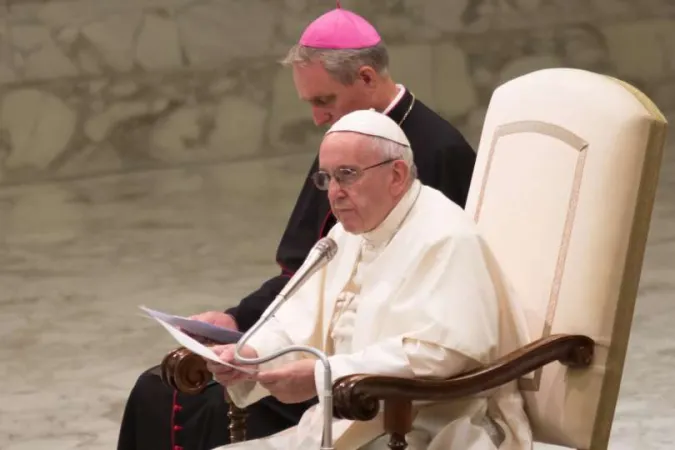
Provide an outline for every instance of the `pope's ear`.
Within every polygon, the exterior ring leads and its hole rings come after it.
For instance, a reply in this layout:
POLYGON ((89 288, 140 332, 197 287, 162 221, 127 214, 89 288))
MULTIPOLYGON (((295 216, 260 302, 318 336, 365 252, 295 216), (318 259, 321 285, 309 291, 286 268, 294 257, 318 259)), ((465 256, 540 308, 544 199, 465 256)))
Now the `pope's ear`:
POLYGON ((358 78, 363 82, 365 86, 370 87, 374 87, 377 83, 377 73, 372 67, 365 65, 367 66, 362 66, 359 70, 358 78))
POLYGON ((410 169, 403 160, 395 160, 393 162, 394 182, 397 186, 398 184, 404 185, 411 174, 410 173, 410 169))

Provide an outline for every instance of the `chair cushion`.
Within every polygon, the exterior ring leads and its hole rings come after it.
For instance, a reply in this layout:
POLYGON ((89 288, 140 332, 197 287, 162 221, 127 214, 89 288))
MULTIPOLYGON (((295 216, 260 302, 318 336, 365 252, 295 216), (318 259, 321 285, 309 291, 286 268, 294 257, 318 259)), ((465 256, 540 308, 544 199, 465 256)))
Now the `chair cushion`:
POLYGON ((570 369, 556 362, 519 380, 536 440, 579 449, 606 448, 617 399, 665 138, 666 121, 659 109, 634 87, 613 78, 581 70, 557 68, 537 71, 505 83, 494 92, 487 112, 467 206, 482 231, 487 248, 501 276, 509 302, 519 307, 525 319, 526 340, 531 341, 554 334, 584 334, 596 340, 595 358, 590 369, 570 369))

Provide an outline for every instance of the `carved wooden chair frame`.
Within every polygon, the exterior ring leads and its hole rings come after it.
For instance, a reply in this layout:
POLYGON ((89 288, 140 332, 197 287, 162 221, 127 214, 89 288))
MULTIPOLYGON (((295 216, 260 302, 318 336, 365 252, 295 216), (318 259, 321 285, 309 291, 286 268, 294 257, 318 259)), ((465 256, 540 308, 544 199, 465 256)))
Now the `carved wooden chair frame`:
MULTIPOLYGON (((601 354, 592 338, 586 335, 545 333, 546 335, 486 366, 447 380, 409 379, 372 375, 352 375, 337 380, 333 385, 334 417, 351 420, 368 421, 376 417, 382 403, 385 432, 390 436, 389 449, 404 450, 407 446, 405 436, 411 431, 413 420, 412 403, 416 401, 448 401, 481 393, 517 380, 549 364, 558 362, 566 367, 567 372, 588 369, 595 357, 600 358, 601 354)), ((647 145, 652 150, 636 149, 645 152, 639 156, 647 159, 637 179, 641 183, 631 237, 632 258, 630 274, 623 276, 630 278, 630 288, 626 295, 631 306, 635 298, 655 192, 665 133, 666 122, 656 107, 640 92, 618 80, 614 80, 621 84, 639 101, 652 117, 655 129, 647 145)), ((211 380, 205 361, 200 357, 183 348, 179 348, 166 355, 162 361, 161 369, 163 381, 182 393, 200 393, 211 380)), ((246 412, 230 403, 229 411, 231 440, 236 443, 246 440, 246 412)), ((616 345, 625 355, 628 340, 622 337, 616 345)), ((602 441, 609 436, 609 428, 603 431, 602 441)), ((547 79, 548 74, 543 74, 538 80, 547 79)), ((630 327, 630 320, 624 319, 626 324, 630 327)), ((617 93, 611 87, 608 92, 617 93)), ((618 361, 623 364, 623 356, 618 361)), ((571 76, 588 77, 576 74, 571 76)))
MULTIPOLYGON (((390 435, 389 448, 393 450, 405 450, 407 446, 405 436, 412 428, 412 401, 448 401, 480 393, 518 379, 549 363, 557 361, 572 368, 585 368, 592 362, 594 343, 592 339, 578 335, 554 335, 534 342, 485 367, 445 380, 404 379, 384 376, 356 375, 341 378, 333 385, 334 403, 334 417, 343 419, 363 421, 372 420, 379 413, 380 401, 384 401, 384 424, 386 433, 390 435)), ((167 354, 161 364, 161 377, 166 384, 183 393, 190 394, 199 394, 212 379, 203 358, 182 347, 167 354)), ((231 443, 246 441, 246 412, 230 402, 228 416, 231 443)))

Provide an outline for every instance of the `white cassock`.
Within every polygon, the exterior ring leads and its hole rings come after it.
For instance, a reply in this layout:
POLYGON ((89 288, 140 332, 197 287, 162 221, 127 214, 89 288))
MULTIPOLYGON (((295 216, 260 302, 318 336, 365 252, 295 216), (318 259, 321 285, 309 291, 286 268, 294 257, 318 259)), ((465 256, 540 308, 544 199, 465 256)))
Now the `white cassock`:
MULTIPOLYGON (((520 345, 507 340, 501 326, 499 301, 482 252, 480 240, 473 223, 466 213, 436 190, 416 182, 376 230, 360 235, 349 234, 339 223, 328 233, 339 245, 335 258, 303 286, 279 310, 273 318, 251 337, 249 345, 265 356, 290 345, 309 345, 328 353, 334 380, 346 375, 361 373, 409 377, 450 377, 488 362, 520 345)), ((531 431, 516 384, 511 383, 484 395, 446 403, 420 403, 414 405, 415 419, 412 432, 407 436, 410 450, 520 450, 532 448, 531 431)), ((320 449, 323 421, 321 401, 305 413, 298 425, 269 437, 219 448, 257 450, 320 449)), ((369 422, 333 421, 335 450, 385 449, 388 437, 384 435, 382 415, 369 422)), ((271 394, 256 382, 246 381, 227 388, 231 399, 238 407, 245 407, 271 394)), ((301 353, 292 353, 261 365, 262 370, 277 367, 289 361, 313 356, 301 353)), ((319 361, 314 368, 317 392, 323 391, 323 366, 319 361)))

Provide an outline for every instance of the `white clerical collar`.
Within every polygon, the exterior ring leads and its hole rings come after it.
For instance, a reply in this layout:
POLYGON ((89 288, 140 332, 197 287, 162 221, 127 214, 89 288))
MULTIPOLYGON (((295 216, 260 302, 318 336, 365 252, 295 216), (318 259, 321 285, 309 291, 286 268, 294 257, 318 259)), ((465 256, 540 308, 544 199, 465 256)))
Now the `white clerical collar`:
POLYGON ((398 203, 381 223, 374 229, 368 232, 362 234, 366 244, 371 247, 378 247, 388 242, 398 230, 407 215, 414 204, 417 197, 422 186, 419 180, 415 179, 407 191, 398 203))
POLYGON ((402 85, 397 83, 396 87, 398 88, 398 92, 396 96, 392 101, 382 113, 385 114, 389 114, 394 107, 400 102, 406 91, 406 88, 402 85))

